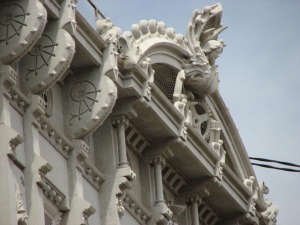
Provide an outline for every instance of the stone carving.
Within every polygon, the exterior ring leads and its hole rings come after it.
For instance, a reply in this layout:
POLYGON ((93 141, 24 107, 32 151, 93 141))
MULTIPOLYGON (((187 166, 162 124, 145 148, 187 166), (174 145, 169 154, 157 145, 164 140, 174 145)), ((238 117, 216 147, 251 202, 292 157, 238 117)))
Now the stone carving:
POLYGON ((123 204, 127 211, 129 211, 140 223, 145 225, 150 217, 151 217, 151 213, 139 202, 141 201, 137 201, 132 193, 133 192, 126 192, 125 196, 123 199, 123 204))
POLYGON ((217 155, 218 156, 218 160, 216 164, 215 171, 215 176, 218 180, 222 180, 223 172, 223 167, 225 163, 226 157, 226 151, 222 148, 223 142, 220 138, 221 130, 221 124, 220 122, 215 120, 211 120, 210 134, 209 137, 209 143, 213 150, 217 155))
POLYGON ((25 23, 25 17, 30 15, 30 13, 24 11, 23 7, 18 4, 14 3, 9 3, 11 4, 6 4, 2 5, 2 7, 0 11, 1 16, 0 19, 0 26, 5 27, 1 33, 0 39, 0 43, 5 42, 5 45, 8 45, 10 39, 17 35, 18 36, 20 35, 20 31, 23 26, 27 26, 25 23))
POLYGON ((150 58, 146 58, 146 59, 142 61, 141 66, 145 71, 147 75, 147 79, 144 85, 143 91, 143 95, 144 97, 147 101, 151 101, 151 87, 154 81, 154 79, 155 69, 154 71, 151 65, 151 60, 150 58))
MULTIPOLYGON (((192 100, 190 104, 189 108, 191 112, 191 121, 192 125, 200 134, 205 140, 209 140, 210 129, 211 125, 212 113, 207 103, 206 103, 204 98, 198 96, 196 97, 195 95, 195 100, 192 100)), ((190 99, 194 99, 194 95, 193 97, 190 99)))
POLYGON ((88 222, 88 218, 97 211, 95 210, 92 206, 88 208, 83 211, 82 216, 84 222, 85 223, 80 225, 86 225, 90 224, 88 222))
POLYGON ((266 206, 268 206, 267 210, 261 213, 263 217, 269 221, 268 225, 276 225, 277 220, 276 218, 279 212, 279 210, 277 206, 272 204, 272 202, 271 202, 266 206))
POLYGON ((37 44, 27 53, 34 59, 28 62, 30 63, 27 66, 27 72, 25 75, 25 81, 29 81, 39 75, 40 72, 42 67, 46 66, 48 67, 51 57, 55 57, 54 51, 54 47, 59 45, 57 43, 53 43, 53 41, 50 37, 46 35, 42 35, 42 37, 38 40, 37 44))
MULTIPOLYGON (((133 24, 131 32, 127 31, 123 33, 120 37, 118 41, 118 45, 120 46, 120 54, 118 59, 125 69, 132 68, 134 64, 137 64, 146 58, 147 58, 147 51, 153 46, 162 44, 162 43, 174 45, 177 50, 181 47, 183 47, 182 51, 187 50, 183 35, 179 34, 175 34, 175 30, 172 28, 167 28, 164 22, 158 22, 152 19, 148 21, 146 20, 142 20, 137 24, 133 24)), ((187 56, 188 54, 186 51, 185 53, 187 56)), ((163 47, 165 45, 160 45, 163 47)))
POLYGON ((25 92, 30 92, 34 94, 40 94, 48 88, 61 77, 69 66, 75 52, 75 43, 70 34, 74 34, 76 26, 75 17, 75 5, 69 0, 63 2, 61 10, 63 13, 58 21, 52 21, 48 22, 42 36, 32 49, 23 58, 20 63, 20 67, 23 72, 23 87, 25 92))
POLYGON ((69 130, 71 135, 75 138, 81 138, 85 136, 94 130, 102 124, 111 111, 114 104, 116 100, 117 94, 117 89, 113 82, 109 78, 104 75, 101 79, 99 75, 98 69, 93 69, 90 71, 86 71, 82 74, 85 78, 85 80, 79 79, 69 82, 68 86, 66 90, 68 96, 67 101, 68 107, 68 111, 66 116, 68 119, 67 129, 69 130))
POLYGON ((248 212, 251 216, 255 216, 256 214, 256 202, 258 198, 258 186, 257 188, 255 182, 255 178, 254 176, 250 176, 249 179, 244 179, 244 184, 248 189, 251 193, 252 195, 249 200, 248 203, 248 212))
POLYGON ((26 54, 27 50, 31 48, 38 39, 43 31, 46 24, 47 18, 47 11, 39 1, 33 0, 26 0, 22 1, 12 0, 5 0, 0 3, 0 46, 1 50, 0 53, 0 64, 10 64, 14 62, 19 59, 26 54))
POLYGON ((105 52, 105 56, 107 57, 106 63, 104 63, 103 68, 103 70, 108 76, 114 80, 117 80, 119 70, 118 65, 118 57, 120 53, 121 48, 122 47, 118 45, 118 40, 121 33, 121 29, 117 27, 115 27, 109 18, 104 18, 106 19, 98 20, 96 22, 96 29, 97 31, 101 36, 104 41, 108 43, 108 46, 105 52), (109 72, 112 71, 112 74, 113 75, 109 76, 109 72))
POLYGON ((81 120, 81 116, 87 112, 91 112, 93 104, 98 103, 97 97, 97 93, 101 93, 99 89, 97 90, 94 84, 89 81, 86 81, 82 80, 84 81, 79 81, 74 84, 71 88, 70 93, 70 97, 73 101, 77 103, 78 107, 78 109, 76 113, 70 112, 71 119, 70 120, 68 124, 73 125, 71 121, 76 118, 80 121, 81 120))
POLYGON ((185 85, 187 89, 199 94, 210 94, 217 90, 219 80, 218 75, 217 67, 215 64, 215 60, 223 50, 224 42, 215 40, 219 34, 227 27, 220 26, 220 21, 222 12, 222 8, 220 4, 216 4, 211 6, 206 6, 203 11, 195 10, 189 23, 187 36, 189 49, 192 53, 192 55, 184 64, 186 75, 185 85))
MULTIPOLYGON (((222 7, 219 3, 214 5, 205 7, 204 11, 196 10, 193 14, 188 26, 188 32, 185 38, 182 34, 176 34, 174 28, 167 28, 163 22, 158 22, 155 20, 142 20, 137 24, 132 24, 132 31, 123 33, 118 40, 118 53, 119 51, 118 61, 125 69, 129 69, 143 61, 150 53, 152 58, 156 49, 164 48, 171 54, 177 54, 184 55, 182 62, 182 67, 185 73, 185 78, 183 84, 185 89, 199 95, 203 95, 210 94, 217 90, 219 81, 218 74, 217 65, 215 65, 215 61, 222 51, 225 45, 223 41, 216 41, 217 37, 226 27, 220 25, 222 11, 222 7)), ((112 26, 108 22, 107 27, 112 26)))
POLYGON ((53 204, 57 206, 59 210, 65 209, 64 204, 65 195, 56 187, 44 176, 46 175, 40 175, 43 176, 42 181, 37 183, 42 187, 44 194, 44 196, 50 200, 53 204))
MULTIPOLYGON (((276 220, 276 218, 279 212, 279 210, 278 206, 274 205, 273 205, 272 201, 268 200, 269 199, 264 198, 264 202, 266 206, 267 209, 263 212, 261 214, 263 217, 264 218, 268 221, 268 225, 276 225, 277 218, 276 220)), ((269 193, 269 189, 265 184, 264 182, 260 182, 259 184, 259 188, 264 195, 266 195, 269 193)))
POLYGON ((17 211, 17 217, 18 225, 27 225, 28 216, 25 209, 24 205, 23 196, 22 198, 23 193, 22 193, 18 184, 16 184, 15 187, 16 191, 16 195, 17 211))

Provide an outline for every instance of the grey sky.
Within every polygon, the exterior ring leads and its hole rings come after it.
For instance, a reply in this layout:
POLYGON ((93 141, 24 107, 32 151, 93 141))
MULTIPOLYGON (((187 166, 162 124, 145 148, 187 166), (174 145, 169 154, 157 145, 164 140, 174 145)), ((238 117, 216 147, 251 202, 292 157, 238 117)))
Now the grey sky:
MULTIPOLYGON (((253 0, 249 1, 225 0, 221 2, 223 6, 223 18, 222 23, 230 27, 219 36, 224 39, 227 46, 218 61, 220 76, 220 91, 229 109, 247 149, 249 156, 275 159, 300 164, 300 149, 298 144, 300 131, 300 46, 299 42, 300 26, 300 1, 296 0, 285 1, 281 0, 253 0)), ((142 19, 154 19, 164 21, 168 27, 174 27, 177 33, 185 34, 188 21, 194 9, 217 3, 213 1, 189 0, 191 1, 161 0, 142 1, 134 0, 93 0, 105 15, 111 18, 115 25, 120 27, 123 31, 130 30, 131 24, 137 23, 142 19)), ((270 190, 268 197, 281 208, 278 217, 278 225, 294 225, 299 224, 300 182, 300 173, 290 173, 254 167, 257 176, 260 181, 265 181, 270 190)))

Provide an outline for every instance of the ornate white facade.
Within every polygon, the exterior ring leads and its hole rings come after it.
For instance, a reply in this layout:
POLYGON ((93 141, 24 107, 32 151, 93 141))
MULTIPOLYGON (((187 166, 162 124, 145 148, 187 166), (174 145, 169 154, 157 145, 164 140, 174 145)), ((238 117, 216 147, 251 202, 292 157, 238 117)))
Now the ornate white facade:
POLYGON ((193 12, 186 35, 176 34, 173 28, 154 20, 144 20, 132 25, 132 31, 123 33, 107 18, 97 20, 95 30, 76 9, 76 0, 5 0, 0 3, 0 176, 0 224, 36 225, 40 224, 55 225, 130 225, 134 224, 151 225, 155 224, 204 225, 237 225, 244 224, 267 225, 276 224, 277 207, 264 197, 268 190, 264 183, 258 183, 244 147, 233 121, 218 91, 219 76, 216 60, 223 51, 224 42, 217 37, 226 27, 221 26, 222 6, 217 4, 193 12))

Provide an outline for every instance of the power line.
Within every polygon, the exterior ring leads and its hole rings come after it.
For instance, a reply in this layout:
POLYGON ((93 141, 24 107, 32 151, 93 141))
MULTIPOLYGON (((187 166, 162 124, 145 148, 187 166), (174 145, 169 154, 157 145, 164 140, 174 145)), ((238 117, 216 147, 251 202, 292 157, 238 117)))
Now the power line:
POLYGON ((259 166, 261 167, 273 169, 286 171, 291 172, 300 172, 300 170, 291 169, 287 168, 276 167, 264 164, 254 163, 250 163, 255 166, 259 166))
POLYGON ((298 167, 300 168, 300 165, 299 165, 292 163, 280 161, 267 159, 263 158, 249 157, 250 159, 260 161, 268 162, 272 162, 280 164, 289 166, 298 167))

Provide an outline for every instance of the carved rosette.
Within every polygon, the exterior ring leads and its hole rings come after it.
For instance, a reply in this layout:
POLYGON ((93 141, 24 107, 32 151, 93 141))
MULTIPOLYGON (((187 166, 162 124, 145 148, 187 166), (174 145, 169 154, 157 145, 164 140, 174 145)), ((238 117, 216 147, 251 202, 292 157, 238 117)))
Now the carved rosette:
POLYGON ((82 138, 100 126, 111 112, 113 106, 114 106, 117 96, 117 89, 115 85, 109 77, 105 76, 100 77, 100 73, 99 69, 93 69, 90 71, 83 72, 79 78, 68 83, 66 90, 67 100, 66 121, 66 125, 67 129, 72 137, 77 139, 82 138))
POLYGON ((75 43, 73 39, 70 34, 66 31, 62 29, 57 29, 55 21, 47 24, 45 31, 39 40, 35 45, 21 61, 20 65, 23 72, 22 76, 23 80, 24 88, 28 91, 34 94, 39 94, 45 90, 49 87, 60 78, 69 66, 75 52, 75 43))
POLYGON ((7 0, 5 1, 1 1, 0 6, 0 64, 10 64, 21 58, 36 42, 40 36, 44 29, 47 21, 47 12, 43 5, 39 1, 33 0, 25 0, 21 1, 11 0, 7 0))

